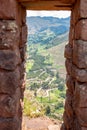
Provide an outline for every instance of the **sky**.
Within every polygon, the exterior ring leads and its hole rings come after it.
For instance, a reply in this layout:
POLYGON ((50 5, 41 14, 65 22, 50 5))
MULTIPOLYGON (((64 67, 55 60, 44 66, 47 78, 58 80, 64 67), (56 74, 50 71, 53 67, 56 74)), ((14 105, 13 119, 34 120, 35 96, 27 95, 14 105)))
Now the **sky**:
POLYGON ((49 16, 61 18, 64 18, 69 17, 71 12, 69 11, 33 11, 29 10, 31 11, 27 11, 27 15, 28 17, 33 16, 42 16, 40 17, 49 16))

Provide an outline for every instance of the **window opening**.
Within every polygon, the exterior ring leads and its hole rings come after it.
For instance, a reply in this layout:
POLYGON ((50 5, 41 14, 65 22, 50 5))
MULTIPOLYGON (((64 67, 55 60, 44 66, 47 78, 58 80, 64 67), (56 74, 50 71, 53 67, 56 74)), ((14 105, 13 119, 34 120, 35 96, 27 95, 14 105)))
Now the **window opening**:
POLYGON ((59 120, 61 123, 64 110, 64 106, 66 90, 65 82, 66 72, 65 67, 64 50, 65 46, 68 42, 68 38, 70 23, 70 15, 69 17, 67 12, 65 17, 60 14, 59 17, 55 14, 59 12, 57 11, 38 11, 34 14, 35 11, 29 11, 28 14, 29 14, 27 17, 28 33, 27 52, 26 71, 27 76, 24 103, 25 103, 24 110, 24 114, 31 118, 33 117, 37 117, 45 115, 49 117, 49 118, 53 118, 59 120), (54 14, 54 16, 51 15, 54 14))

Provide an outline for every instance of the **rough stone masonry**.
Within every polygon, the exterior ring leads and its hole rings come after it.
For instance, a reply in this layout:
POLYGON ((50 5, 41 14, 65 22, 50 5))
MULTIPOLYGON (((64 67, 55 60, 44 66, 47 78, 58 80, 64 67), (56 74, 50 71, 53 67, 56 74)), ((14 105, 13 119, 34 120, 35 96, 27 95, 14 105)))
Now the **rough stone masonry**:
POLYGON ((21 103, 23 99, 23 95, 25 84, 24 78, 25 74, 25 70, 24 66, 25 60, 26 42, 27 36, 26 17, 26 9, 19 4, 16 0, 0 0, 0 130, 21 130, 22 112, 21 103))
MULTIPOLYGON (((0 130, 21 130, 22 114, 22 109, 21 104, 23 100, 23 94, 25 87, 25 70, 24 66, 25 62, 26 43, 27 37, 26 14, 26 9, 30 7, 29 5, 33 3, 37 9, 45 9, 45 4, 46 0, 4 0, 0 0, 0 130), (41 2, 43 2, 43 5, 39 8, 41 2)), ((66 96, 65 109, 63 118, 64 122, 61 128, 61 130, 87 130, 87 0, 47 0, 47 1, 51 3, 48 5, 48 9, 61 9, 71 9, 72 13, 71 14, 71 23, 70 28, 69 41, 68 46, 67 44, 65 48, 66 66, 67 73, 66 80, 67 89, 66 96), (56 6, 54 5, 57 4, 56 6)), ((34 6, 33 7, 34 10, 34 6)))

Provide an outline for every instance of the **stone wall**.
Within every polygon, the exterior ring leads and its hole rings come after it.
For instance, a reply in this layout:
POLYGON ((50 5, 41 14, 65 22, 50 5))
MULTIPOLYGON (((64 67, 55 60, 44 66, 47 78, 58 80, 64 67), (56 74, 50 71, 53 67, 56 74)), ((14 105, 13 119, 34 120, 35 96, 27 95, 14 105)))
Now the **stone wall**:
POLYGON ((66 65, 67 75, 66 81, 67 89, 66 95, 65 110, 63 118, 64 119, 64 123, 62 126, 61 130, 87 130, 87 0, 77 0, 75 4, 72 9, 71 19, 71 23, 69 39, 69 43, 65 48, 66 65))
MULTIPOLYGON (((26 41, 27 37, 26 16, 26 9, 19 4, 18 4, 17 0, 0 0, 0 130, 21 130, 22 112, 22 108, 21 106, 23 98, 23 94, 25 87, 25 83, 24 79, 25 75, 25 69, 24 67, 25 61, 26 41)), ((64 122, 62 126, 61 130, 87 130, 87 0, 77 0, 75 4, 72 6, 71 23, 69 39, 69 43, 65 48, 66 65, 67 75, 66 82, 67 86, 66 99, 64 117, 63 115, 64 122)))
POLYGON ((27 36, 26 17, 26 9, 20 5, 18 4, 16 0, 0 0, 0 130, 21 130, 22 113, 22 109, 21 105, 23 98, 23 93, 25 85, 24 84, 25 69, 24 68, 25 59, 26 43, 27 36))

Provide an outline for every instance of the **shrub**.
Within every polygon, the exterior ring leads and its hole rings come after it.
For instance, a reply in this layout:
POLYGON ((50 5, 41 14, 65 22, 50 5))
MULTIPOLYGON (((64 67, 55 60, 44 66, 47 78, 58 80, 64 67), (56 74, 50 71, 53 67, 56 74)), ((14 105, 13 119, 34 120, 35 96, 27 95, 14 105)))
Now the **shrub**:
POLYGON ((56 106, 55 104, 55 109, 58 109, 63 108, 63 102, 61 101, 62 102, 58 102, 56 106))
POLYGON ((43 107, 39 104, 35 101, 37 100, 33 101, 31 101, 26 98, 24 98, 24 115, 29 116, 31 118, 35 117, 33 118, 43 116, 45 112, 44 111, 43 107))
POLYGON ((62 83, 61 82, 58 86, 58 90, 63 91, 65 89, 65 85, 62 83))
POLYGON ((45 111, 46 115, 49 115, 51 112, 50 106, 47 106, 46 109, 46 113, 45 111))

